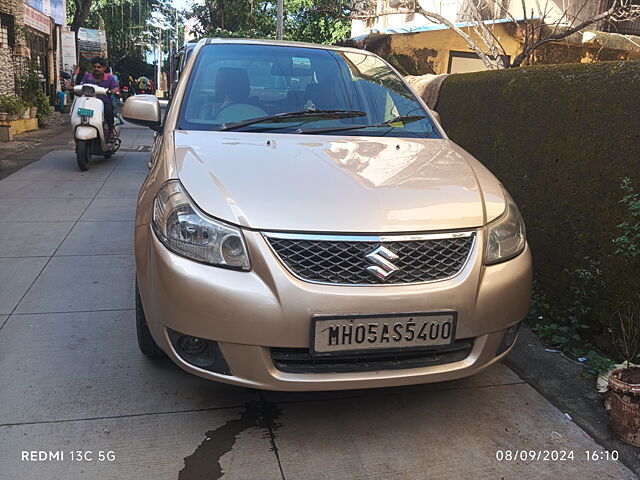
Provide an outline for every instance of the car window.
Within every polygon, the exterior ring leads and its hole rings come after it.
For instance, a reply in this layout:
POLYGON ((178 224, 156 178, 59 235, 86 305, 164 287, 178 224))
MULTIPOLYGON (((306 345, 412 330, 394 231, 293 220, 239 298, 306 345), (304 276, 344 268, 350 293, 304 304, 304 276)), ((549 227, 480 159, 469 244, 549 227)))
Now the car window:
POLYGON ((398 76, 384 61, 373 55, 362 53, 287 46, 239 44, 213 44, 202 48, 190 77, 182 104, 178 128, 185 130, 217 130, 226 124, 290 112, 317 110, 349 110, 363 112, 363 115, 347 118, 290 118, 286 120, 261 122, 244 127, 239 131, 271 131, 275 133, 289 133, 297 131, 303 124, 305 129, 340 127, 335 133, 342 135, 403 136, 430 138, 442 138, 429 115, 398 76), (410 121, 382 125, 398 116, 424 116, 410 121), (359 126, 358 130, 350 131, 347 126, 359 126))

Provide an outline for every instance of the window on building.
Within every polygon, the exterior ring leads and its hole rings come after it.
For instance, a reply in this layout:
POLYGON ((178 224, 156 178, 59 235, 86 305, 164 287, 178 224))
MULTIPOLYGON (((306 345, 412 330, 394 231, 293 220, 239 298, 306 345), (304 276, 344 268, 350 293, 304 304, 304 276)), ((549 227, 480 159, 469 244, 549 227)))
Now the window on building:
POLYGON ((13 47, 15 43, 14 17, 10 15, 0 12, 0 44, 3 48, 8 47, 13 47))
MULTIPOLYGON (((465 73, 488 70, 487 68, 482 60, 474 52, 454 51, 449 51, 449 61, 447 73, 465 73)), ((502 56, 505 61, 509 60, 509 56, 506 57, 502 56)))
POLYGON ((487 68, 479 57, 474 52, 450 51, 449 58, 448 73, 464 73, 487 70, 487 68))

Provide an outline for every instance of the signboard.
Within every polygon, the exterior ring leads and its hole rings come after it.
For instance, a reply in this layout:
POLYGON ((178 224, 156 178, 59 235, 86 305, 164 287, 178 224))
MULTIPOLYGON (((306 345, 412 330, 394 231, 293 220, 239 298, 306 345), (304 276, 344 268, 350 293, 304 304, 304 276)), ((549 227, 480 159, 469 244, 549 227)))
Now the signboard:
POLYGON ((24 23, 28 26, 45 34, 48 35, 50 34, 50 22, 48 16, 25 4, 24 5, 24 23))
POLYGON ((50 4, 50 0, 25 0, 25 3, 47 16, 50 16, 51 8, 50 4))
POLYGON ((24 3, 43 14, 52 18, 57 25, 66 25, 66 0, 24 0, 24 3))
POLYGON ((107 56, 107 47, 105 30, 78 28, 78 39, 79 61, 90 61, 90 59, 96 56, 107 56))
POLYGON ((61 66, 62 71, 73 74, 76 64, 76 48, 74 32, 66 30, 61 30, 61 45, 62 57, 61 66))
POLYGON ((66 25, 66 0, 50 0, 51 11, 50 15, 56 24, 61 25, 66 25))

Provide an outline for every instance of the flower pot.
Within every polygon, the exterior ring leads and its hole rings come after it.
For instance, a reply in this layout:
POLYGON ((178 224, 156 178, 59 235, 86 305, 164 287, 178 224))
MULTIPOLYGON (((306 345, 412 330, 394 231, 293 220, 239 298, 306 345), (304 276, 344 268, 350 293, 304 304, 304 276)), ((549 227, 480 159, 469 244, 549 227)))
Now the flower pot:
POLYGON ((22 119, 26 119, 30 118, 30 108, 26 108, 22 113, 21 117, 22 119))
POLYGON ((33 106, 34 107, 30 107, 30 118, 36 118, 37 111, 37 107, 33 106))
POLYGON ((3 112, 1 113, 0 114, 0 121, 5 121, 7 120, 9 115, 7 114, 9 113, 5 113, 3 112))
POLYGON ((10 114, 8 120, 10 121, 14 121, 18 119, 18 114, 10 114))
POLYGON ((612 371, 609 377, 610 398, 610 425, 620 439, 627 443, 640 447, 640 368, 636 367, 628 368, 620 368, 612 371))

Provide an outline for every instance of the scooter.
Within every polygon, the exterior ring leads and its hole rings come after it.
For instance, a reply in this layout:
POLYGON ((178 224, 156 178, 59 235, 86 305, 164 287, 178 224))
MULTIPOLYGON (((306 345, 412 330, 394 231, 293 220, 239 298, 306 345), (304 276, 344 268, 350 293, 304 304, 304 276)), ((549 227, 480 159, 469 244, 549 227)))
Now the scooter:
POLYGON ((120 147, 119 128, 114 125, 114 137, 110 138, 108 125, 104 122, 104 103, 95 95, 109 95, 109 89, 91 84, 84 84, 74 86, 75 97, 71 111, 71 124, 74 131, 74 138, 76 146, 76 154, 78 167, 82 171, 88 170, 91 155, 101 155, 109 159, 120 147))

